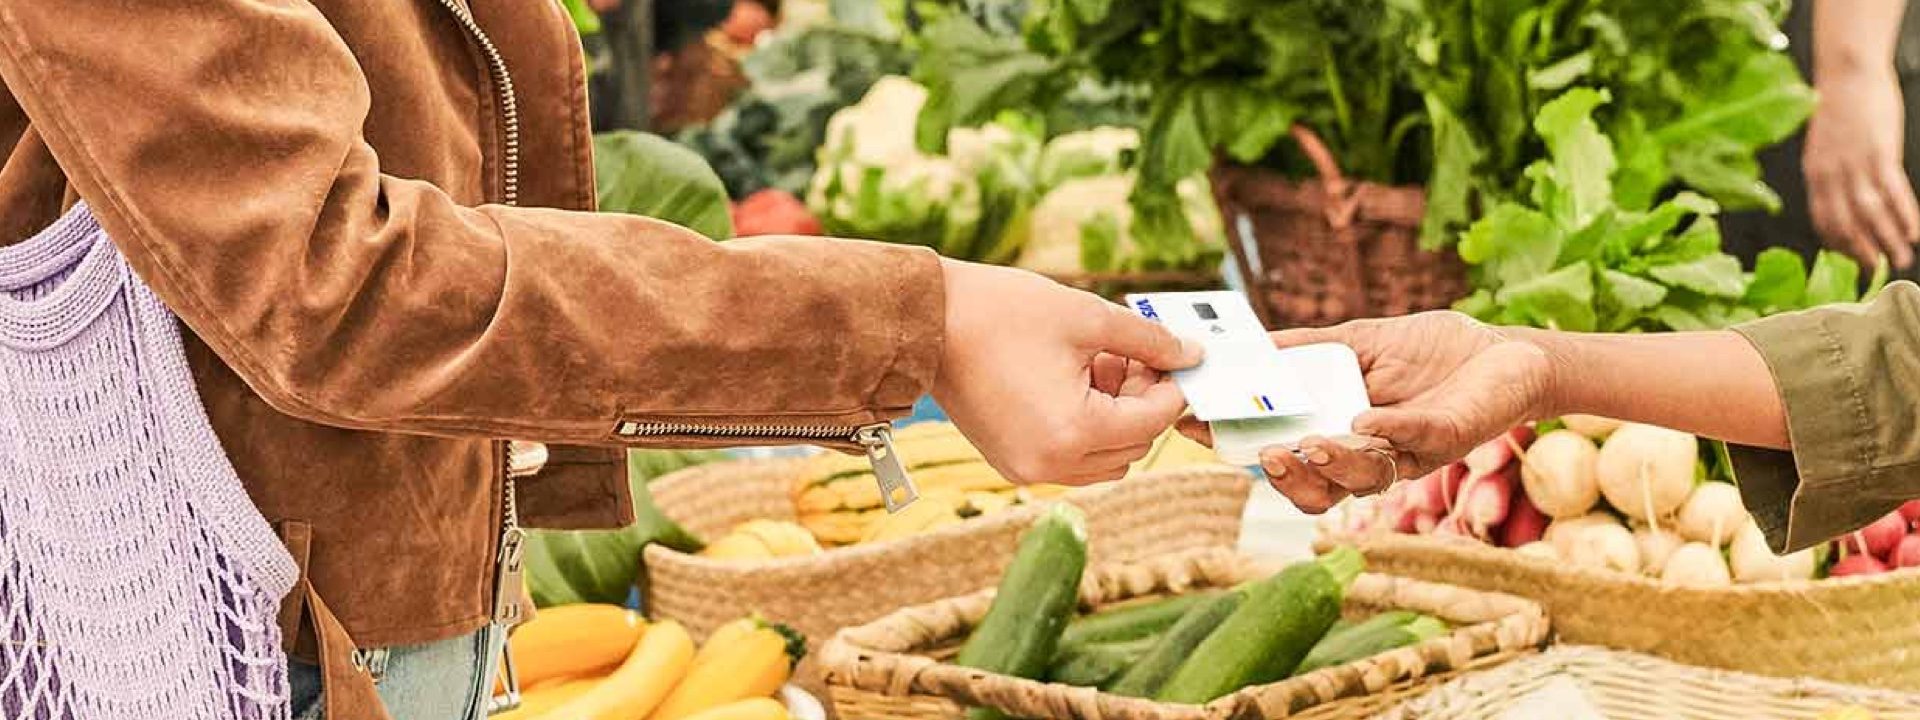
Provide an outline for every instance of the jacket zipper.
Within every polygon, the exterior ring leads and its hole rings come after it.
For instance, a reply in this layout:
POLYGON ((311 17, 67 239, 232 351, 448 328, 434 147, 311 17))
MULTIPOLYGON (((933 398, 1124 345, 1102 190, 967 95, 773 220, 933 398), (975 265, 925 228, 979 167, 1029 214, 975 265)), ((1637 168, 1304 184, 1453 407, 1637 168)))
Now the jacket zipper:
MULTIPOLYGON (((494 573, 495 584, 491 612, 495 632, 503 633, 523 620, 518 591, 524 584, 523 571, 525 532, 520 526, 517 509, 517 489, 514 451, 509 443, 501 442, 499 453, 502 471, 501 532, 494 573)), ((501 53, 460 0, 438 0, 472 39, 484 57, 496 103, 500 109, 503 143, 500 161, 501 172, 500 203, 510 206, 518 204, 520 145, 520 127, 516 95, 509 70, 501 53)), ((520 697, 516 669, 503 640, 500 654, 506 692, 503 698, 488 698, 488 714, 510 710, 520 706, 520 697)))
POLYGON ((485 58, 503 125, 504 147, 501 160, 502 174, 501 204, 516 205, 518 200, 518 183, 520 152, 520 128, 516 96, 512 80, 503 56, 460 0, 438 0, 459 22, 463 28, 473 39, 485 58))
POLYGON ((615 428, 616 435, 630 438, 676 436, 688 436, 710 438, 766 438, 780 440, 841 440, 854 443, 863 448, 874 470, 882 498, 889 513, 899 512, 918 498, 918 492, 897 454, 892 437, 890 424, 883 423, 855 426, 751 425, 712 425, 689 423, 623 421, 615 428))

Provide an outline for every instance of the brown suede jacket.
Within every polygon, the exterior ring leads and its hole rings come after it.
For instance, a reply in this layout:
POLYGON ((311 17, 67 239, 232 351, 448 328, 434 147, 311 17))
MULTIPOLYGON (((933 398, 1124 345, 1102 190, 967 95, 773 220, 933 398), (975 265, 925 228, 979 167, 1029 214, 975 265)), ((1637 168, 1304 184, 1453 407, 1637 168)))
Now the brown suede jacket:
POLYGON ((472 631, 488 622, 502 511, 503 437, 555 443, 547 470, 519 484, 522 521, 538 527, 609 527, 629 518, 621 446, 707 446, 803 440, 844 444, 855 428, 905 413, 936 373, 944 302, 937 258, 921 249, 816 239, 768 238, 716 244, 678 226, 639 217, 592 213, 594 189, 580 42, 554 0, 20 0, 0 3, 0 245, 25 239, 84 198, 137 272, 191 329, 188 352, 214 426, 254 500, 270 520, 298 530, 311 588, 359 646, 420 643, 472 631))

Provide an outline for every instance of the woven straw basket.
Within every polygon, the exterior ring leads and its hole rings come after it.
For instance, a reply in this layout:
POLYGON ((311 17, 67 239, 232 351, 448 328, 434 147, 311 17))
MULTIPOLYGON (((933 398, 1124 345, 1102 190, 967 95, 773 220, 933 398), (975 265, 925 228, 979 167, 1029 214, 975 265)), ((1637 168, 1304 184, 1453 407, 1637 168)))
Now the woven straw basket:
POLYGON ((1356 318, 1390 316, 1445 307, 1467 294, 1465 267, 1453 251, 1429 252, 1418 245, 1425 202, 1424 189, 1347 180, 1320 137, 1298 125, 1291 133, 1320 176, 1314 181, 1298 182, 1270 171, 1220 164, 1210 176, 1229 236, 1228 244, 1255 308, 1269 327, 1325 326, 1356 318), (1250 223, 1252 238, 1240 237, 1243 217, 1250 223))
MULTIPOLYGON (((1023 532, 1044 505, 1017 506, 899 541, 834 549, 820 555, 753 561, 719 561, 649 545, 645 552, 647 610, 655 617, 677 619, 701 638, 725 622, 756 612, 785 623, 821 643, 839 629, 872 620, 901 607, 962 594, 995 584, 1023 532)), ((1242 471, 1222 466, 1146 473, 1117 482, 1074 490, 1064 497, 1086 512, 1094 561, 1129 560, 1172 550, 1232 546, 1237 540, 1250 480, 1242 471)), ((700 465, 651 482, 655 502, 666 515, 702 537, 717 537, 744 520, 759 518, 792 520, 795 514, 789 490, 798 465, 793 460, 761 460, 700 465)))
MULTIPOLYGON (((1246 688, 1205 706, 1170 704, 1101 693, 1095 689, 1037 682, 940 663, 988 610, 993 590, 904 609, 875 622, 841 632, 821 652, 829 695, 842 720, 953 720, 963 717, 966 706, 993 706, 1014 716, 1079 720, 1222 720, 1228 718, 1370 718, 1460 672, 1493 665, 1535 651, 1547 638, 1548 621, 1537 604, 1517 598, 1374 574, 1362 574, 1346 595, 1345 613, 1356 618, 1393 608, 1427 612, 1458 627, 1449 634, 1347 665, 1327 668, 1269 685, 1246 688)), ((1148 561, 1095 569, 1082 584, 1082 604, 1091 609, 1131 599, 1230 585, 1267 575, 1279 568, 1223 548, 1162 556, 1148 561)))
POLYGON ((1900 690, 1920 690, 1920 622, 1915 603, 1920 597, 1920 570, 1872 576, 1703 588, 1668 586, 1650 578, 1565 566, 1469 541, 1424 536, 1386 534, 1334 541, 1356 543, 1374 571, 1532 598, 1545 606, 1560 641, 1652 653, 1684 663, 1784 677, 1807 677, 1900 690))
POLYGON ((1482 720, 1501 717, 1531 694, 1563 678, 1572 681, 1603 716, 1612 720, 1813 720, 1836 706, 1853 705, 1873 713, 1877 720, 1920 720, 1920 695, 1857 687, 1807 679, 1783 679, 1683 665, 1651 656, 1588 646, 1561 646, 1489 671, 1459 678, 1384 715, 1382 720, 1482 720))

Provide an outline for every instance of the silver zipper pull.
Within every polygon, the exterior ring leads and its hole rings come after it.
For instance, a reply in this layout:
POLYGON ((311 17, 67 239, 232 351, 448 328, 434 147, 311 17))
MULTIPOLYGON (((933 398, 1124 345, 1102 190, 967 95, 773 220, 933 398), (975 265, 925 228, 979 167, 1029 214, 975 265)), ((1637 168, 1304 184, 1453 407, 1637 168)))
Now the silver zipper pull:
POLYGON ((504 629, 516 625, 522 621, 523 610, 520 604, 520 593, 523 583, 524 530, 516 526, 508 526, 502 533, 501 545, 496 567, 496 588, 493 611, 493 621, 504 629))
POLYGON ((865 448, 867 456, 873 468, 882 498, 889 513, 897 513, 918 499, 918 492, 897 454, 892 438, 890 424, 880 423, 859 428, 853 438, 865 448))

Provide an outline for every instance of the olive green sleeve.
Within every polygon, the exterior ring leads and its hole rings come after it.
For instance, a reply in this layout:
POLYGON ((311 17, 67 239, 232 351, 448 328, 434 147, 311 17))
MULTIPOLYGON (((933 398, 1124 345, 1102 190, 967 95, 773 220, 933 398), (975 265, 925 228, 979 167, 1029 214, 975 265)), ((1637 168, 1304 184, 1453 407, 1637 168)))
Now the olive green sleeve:
POLYGON ((1744 501, 1776 552, 1799 550, 1865 525, 1909 499, 1920 497, 1920 338, 1920 287, 1903 281, 1889 286, 1869 304, 1831 306, 1766 318, 1733 328, 1758 348, 1777 383, 1787 415, 1792 452, 1730 446, 1729 454, 1744 501))

